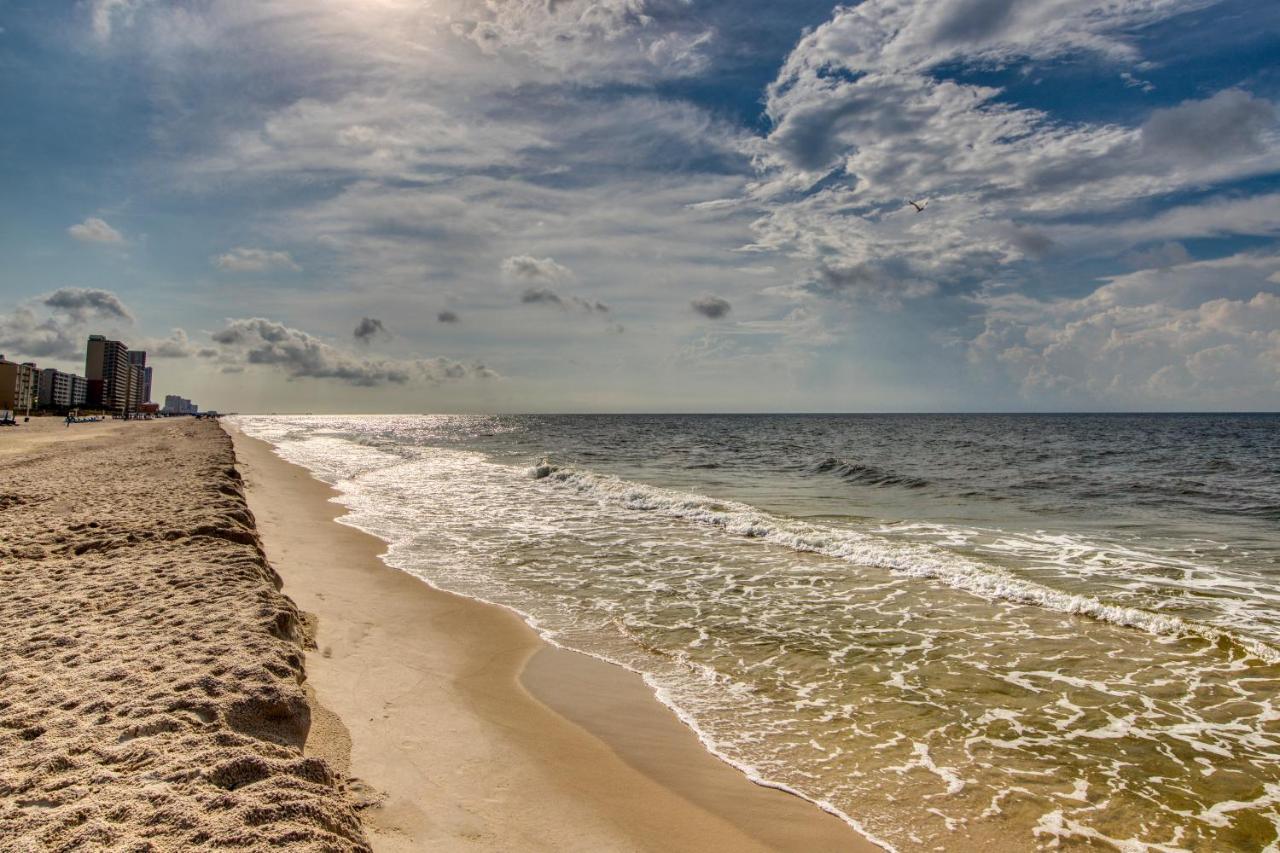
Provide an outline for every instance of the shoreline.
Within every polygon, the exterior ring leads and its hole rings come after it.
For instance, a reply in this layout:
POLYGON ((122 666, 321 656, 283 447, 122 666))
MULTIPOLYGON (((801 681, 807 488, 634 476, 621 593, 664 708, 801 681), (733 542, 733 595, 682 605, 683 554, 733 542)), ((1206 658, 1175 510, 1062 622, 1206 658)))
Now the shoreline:
MULTIPOLYGON (((880 850, 848 824, 800 797, 752 782, 742 771, 711 754, 691 728, 661 703, 637 673, 547 643, 512 610, 446 592, 381 562, 387 543, 337 520, 346 510, 330 500, 337 492, 275 454, 273 447, 228 425, 267 555, 299 608, 314 615, 316 649, 307 656, 308 682, 319 702, 346 725, 350 772, 372 790, 361 817, 375 850, 410 850, 426 844, 490 850, 880 850)), ((305 748, 341 766, 343 733, 329 723, 305 748)))

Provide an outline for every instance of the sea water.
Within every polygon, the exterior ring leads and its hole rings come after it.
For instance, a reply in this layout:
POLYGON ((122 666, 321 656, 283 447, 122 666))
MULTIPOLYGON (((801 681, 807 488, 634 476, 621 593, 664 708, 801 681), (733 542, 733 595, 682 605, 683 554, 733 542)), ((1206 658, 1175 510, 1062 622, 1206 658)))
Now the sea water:
POLYGON ((387 563, 443 589, 514 608, 548 640, 634 669, 715 753, 761 782, 792 790, 899 850, 1280 850, 1280 417, 1267 415, 1021 416, 239 416, 237 425, 339 490, 349 523, 388 542, 387 563))

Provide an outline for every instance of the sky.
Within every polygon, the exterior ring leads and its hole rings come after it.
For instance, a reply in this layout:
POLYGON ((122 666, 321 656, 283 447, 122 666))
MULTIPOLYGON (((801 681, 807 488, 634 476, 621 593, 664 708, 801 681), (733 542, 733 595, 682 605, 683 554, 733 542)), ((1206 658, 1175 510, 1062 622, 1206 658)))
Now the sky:
POLYGON ((177 393, 220 411, 411 412, 1280 410, 1280 4, 1240 0, 869 0, 848 6, 802 0, 0 0, 0 354, 82 373, 85 336, 103 332, 151 354, 157 397, 177 393))

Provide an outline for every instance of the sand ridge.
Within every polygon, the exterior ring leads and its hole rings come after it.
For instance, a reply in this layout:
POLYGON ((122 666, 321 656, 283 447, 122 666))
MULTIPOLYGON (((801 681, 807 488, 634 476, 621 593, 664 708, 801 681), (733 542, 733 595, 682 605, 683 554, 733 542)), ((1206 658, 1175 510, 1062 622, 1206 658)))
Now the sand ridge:
POLYGON ((215 423, 184 420, 132 424, 86 441, 40 444, 6 457, 0 487, 0 837, 0 850, 120 849, 125 850, 236 849, 369 850, 345 779, 324 760, 302 754, 312 716, 305 696, 301 618, 262 551, 228 436, 215 423))

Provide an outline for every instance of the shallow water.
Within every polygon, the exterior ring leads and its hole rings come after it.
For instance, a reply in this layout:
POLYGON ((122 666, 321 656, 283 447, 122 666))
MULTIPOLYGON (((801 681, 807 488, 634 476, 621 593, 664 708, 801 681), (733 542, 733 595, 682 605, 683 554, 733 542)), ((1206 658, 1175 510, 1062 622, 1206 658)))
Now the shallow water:
POLYGON ((796 790, 899 849, 1277 849, 1280 813, 1280 418, 1272 416, 975 416, 543 417, 378 416, 374 417, 240 417, 239 425, 339 489, 351 523, 390 542, 388 562, 443 588, 514 607, 552 641, 635 668, 721 755, 761 779, 796 790))

